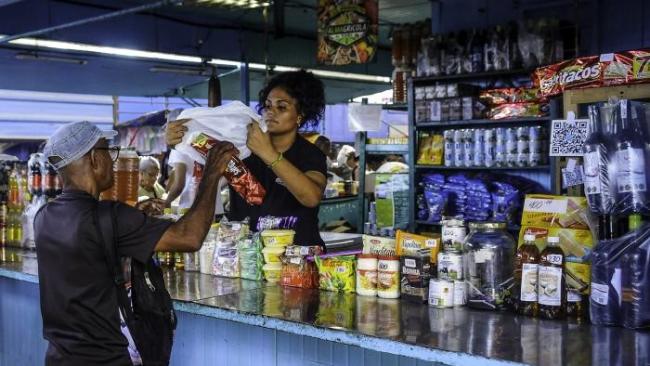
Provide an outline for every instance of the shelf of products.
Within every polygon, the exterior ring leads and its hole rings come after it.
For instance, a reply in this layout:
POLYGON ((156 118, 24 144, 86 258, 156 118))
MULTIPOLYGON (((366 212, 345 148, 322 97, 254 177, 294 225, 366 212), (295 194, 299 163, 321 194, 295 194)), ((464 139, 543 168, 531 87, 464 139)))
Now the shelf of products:
POLYGON ((500 170, 504 171, 521 170, 549 170, 551 166, 547 165, 542 165, 530 167, 467 167, 451 167, 439 165, 423 165, 415 165, 415 169, 440 170, 450 170, 483 171, 500 170))
POLYGON ((433 121, 419 122, 415 126, 432 129, 437 128, 442 129, 450 127, 494 127, 514 125, 523 125, 538 124, 551 121, 553 119, 549 117, 532 117, 526 118, 503 119, 499 120, 487 119, 465 120, 449 121, 433 121))
MULTIPOLYGON (((424 220, 416 220, 417 225, 429 226, 433 226, 442 227, 444 223, 440 222, 431 222, 424 220)), ((507 228, 508 231, 513 231, 517 232, 521 229, 521 225, 509 225, 507 228)))
POLYGON ((529 76, 534 69, 519 69, 515 70, 502 70, 486 72, 451 75, 430 76, 422 77, 413 77, 413 83, 417 85, 443 81, 456 81, 469 80, 486 79, 504 77, 529 76))

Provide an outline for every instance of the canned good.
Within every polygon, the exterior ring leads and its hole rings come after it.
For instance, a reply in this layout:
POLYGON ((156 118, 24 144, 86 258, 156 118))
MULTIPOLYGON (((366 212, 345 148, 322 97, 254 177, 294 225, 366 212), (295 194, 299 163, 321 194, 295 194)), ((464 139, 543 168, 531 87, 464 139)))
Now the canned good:
POLYGON ((466 235, 466 229, 463 220, 453 219, 449 220, 444 220, 443 222, 441 238, 444 251, 462 251, 462 243, 464 242, 466 235))
POLYGON ((464 281, 454 281, 454 306, 463 306, 467 304, 467 283, 464 281))
POLYGON ((505 130, 506 138, 505 137, 506 158, 506 165, 511 167, 515 167, 517 163, 517 144, 518 142, 516 134, 516 128, 509 128, 505 130))
POLYGON ((528 162, 529 166, 537 166, 541 164, 542 154, 542 145, 541 141, 542 129, 540 126, 534 126, 530 127, 529 136, 529 149, 530 153, 528 162))
POLYGON ((529 161, 530 157, 530 148, 529 137, 530 127, 520 127, 516 129, 517 141, 517 158, 516 165, 520 167, 528 166, 529 161))
POLYGON ((448 167, 453 167, 455 166, 454 131, 452 130, 445 130, 443 134, 444 142, 444 165, 448 167))
POLYGON ((506 143, 506 128, 495 128, 495 139, 496 143, 495 150, 495 160, 496 166, 501 167, 507 166, 507 161, 506 154, 507 156, 506 143))
POLYGON ((436 307, 442 308, 446 308, 453 307, 454 295, 454 283, 450 281, 439 279, 431 279, 429 287, 429 305, 436 307))
POLYGON ((463 143, 464 141, 464 167, 472 167, 474 163, 474 154, 475 150, 474 139, 474 129, 466 129, 463 134, 464 138, 463 143))
POLYGON ((455 252, 442 252, 438 254, 438 278, 446 280, 463 280, 463 261, 462 254, 455 252))
POLYGON ((484 144, 483 148, 484 150, 484 167, 490 167, 494 166, 495 162, 495 152, 496 138, 494 129, 486 129, 483 136, 484 144))
POLYGON ((464 163, 465 154, 464 153, 464 130, 454 130, 454 158, 456 167, 460 167, 465 166, 464 163))
POLYGON ((484 145, 485 147, 484 132, 486 130, 480 129, 474 129, 474 161, 473 165, 479 167, 484 166, 485 162, 485 150, 484 145))

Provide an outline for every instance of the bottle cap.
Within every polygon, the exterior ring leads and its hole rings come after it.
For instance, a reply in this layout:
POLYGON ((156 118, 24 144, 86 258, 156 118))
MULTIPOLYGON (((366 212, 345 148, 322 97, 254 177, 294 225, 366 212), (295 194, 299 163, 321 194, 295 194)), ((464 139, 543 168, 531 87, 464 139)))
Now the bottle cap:
POLYGON ((524 237, 524 241, 528 242, 531 241, 535 241, 536 237, 534 234, 525 234, 524 237))
POLYGON ((547 239, 547 242, 550 243, 558 244, 560 241, 559 237, 551 236, 550 235, 547 239))

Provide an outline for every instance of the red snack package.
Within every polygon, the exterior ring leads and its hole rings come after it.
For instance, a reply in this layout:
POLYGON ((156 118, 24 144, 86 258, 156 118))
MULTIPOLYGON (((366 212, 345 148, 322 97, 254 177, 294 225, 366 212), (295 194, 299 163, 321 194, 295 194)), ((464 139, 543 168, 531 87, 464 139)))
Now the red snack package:
POLYGON ((542 67, 535 70, 533 77, 535 84, 539 87, 540 91, 543 96, 550 96, 560 94, 565 90, 576 88, 598 87, 603 85, 603 65, 601 64, 598 56, 590 56, 562 62, 558 64, 542 67))
MULTIPOLYGON (((228 182, 241 197, 245 199, 248 204, 255 205, 261 205, 266 194, 264 187, 259 182, 252 174, 238 157, 234 156, 229 162, 224 175, 228 182)), ((190 145, 206 159, 208 152, 219 141, 202 133, 195 137, 190 145)))
POLYGON ((490 105, 497 105, 511 103, 524 103, 545 101, 545 97, 541 96, 538 88, 530 88, 521 87, 517 88, 501 88, 481 91, 479 98, 484 103, 490 105))

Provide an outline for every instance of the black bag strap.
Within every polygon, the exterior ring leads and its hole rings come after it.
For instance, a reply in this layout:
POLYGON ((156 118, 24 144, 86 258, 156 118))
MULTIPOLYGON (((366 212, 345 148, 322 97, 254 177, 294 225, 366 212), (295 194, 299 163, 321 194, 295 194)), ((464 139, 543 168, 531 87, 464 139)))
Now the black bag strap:
POLYGON ((123 310, 125 318, 128 325, 133 315, 131 303, 125 287, 125 282, 121 259, 118 257, 117 242, 115 232, 116 223, 115 222, 115 206, 113 201, 99 201, 97 206, 96 215, 96 220, 99 237, 102 241, 108 268, 117 291, 119 307, 123 310))

